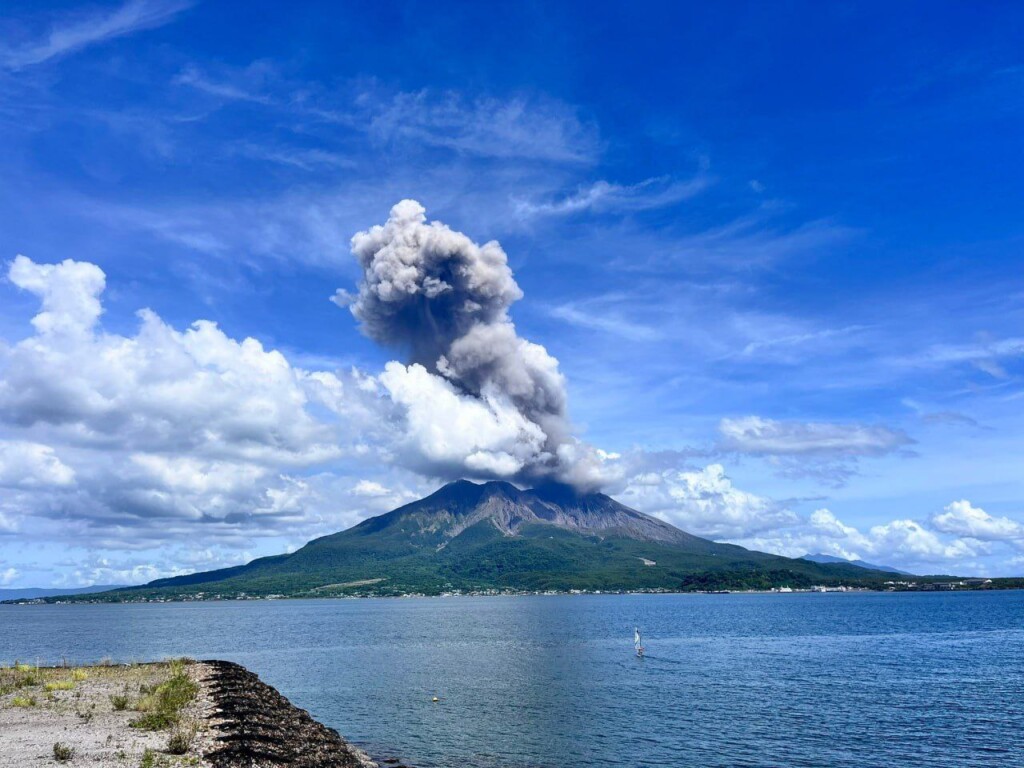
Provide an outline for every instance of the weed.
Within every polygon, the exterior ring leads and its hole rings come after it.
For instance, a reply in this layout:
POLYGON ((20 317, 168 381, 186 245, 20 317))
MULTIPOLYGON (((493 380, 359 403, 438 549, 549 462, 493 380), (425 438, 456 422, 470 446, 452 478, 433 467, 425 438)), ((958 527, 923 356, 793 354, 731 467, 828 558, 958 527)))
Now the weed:
POLYGON ((169 739, 167 747, 167 752, 175 755, 182 755, 186 753, 190 750, 195 734, 195 729, 176 729, 172 734, 169 739))
POLYGON ((142 757, 139 768, 163 768, 169 764, 155 752, 151 749, 146 749, 142 757))
POLYGON ((58 742, 53 745, 53 758, 59 762, 66 762, 70 760, 74 757, 75 751, 73 748, 60 742, 58 742))
POLYGON ((37 703, 35 697, 19 696, 15 696, 11 701, 12 706, 22 708, 27 708, 36 706, 37 703))
POLYGON ((72 673, 72 679, 77 682, 85 681, 88 677, 88 673, 84 670, 80 669, 75 669, 72 673))
POLYGON ((122 694, 114 694, 109 697, 113 708, 116 711, 122 711, 128 708, 130 701, 129 696, 122 694))
POLYGON ((54 682, 46 683, 44 686, 44 691, 48 692, 73 690, 75 686, 75 683, 71 681, 56 681, 54 682))
POLYGON ((199 688, 185 673, 183 665, 171 665, 172 676, 166 681, 158 685, 150 692, 145 694, 136 705, 136 709, 145 714, 130 722, 130 726, 146 730, 161 730, 177 724, 182 709, 195 698, 199 688))

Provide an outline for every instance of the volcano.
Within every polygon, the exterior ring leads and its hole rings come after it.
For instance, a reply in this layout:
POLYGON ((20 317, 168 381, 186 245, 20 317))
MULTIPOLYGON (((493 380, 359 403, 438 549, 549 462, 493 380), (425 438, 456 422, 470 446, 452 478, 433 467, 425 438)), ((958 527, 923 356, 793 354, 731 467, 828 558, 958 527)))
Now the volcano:
POLYGON ((768 554, 695 536, 598 493, 580 493, 566 485, 548 485, 526 490, 500 480, 479 484, 460 479, 426 497, 337 533, 313 540, 294 553, 258 559, 241 566, 154 581, 146 585, 90 598, 115 599, 202 597, 436 594, 448 591, 641 590, 749 589, 820 584, 874 584, 891 575, 848 564, 826 564, 768 554))

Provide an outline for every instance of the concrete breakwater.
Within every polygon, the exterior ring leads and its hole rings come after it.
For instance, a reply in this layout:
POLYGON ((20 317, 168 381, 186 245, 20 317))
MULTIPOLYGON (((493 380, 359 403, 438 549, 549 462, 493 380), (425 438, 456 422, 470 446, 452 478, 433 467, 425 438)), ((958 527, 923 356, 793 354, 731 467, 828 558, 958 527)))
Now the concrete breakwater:
MULTIPOLYGON (((82 667, 18 664, 0 667, 0 768, 20 768, 60 764, 97 766, 101 768, 379 768, 375 762, 332 729, 320 723, 245 668, 232 662, 178 660, 158 663, 120 665, 111 663, 82 667)), ((384 760, 389 767, 399 761, 384 760)))

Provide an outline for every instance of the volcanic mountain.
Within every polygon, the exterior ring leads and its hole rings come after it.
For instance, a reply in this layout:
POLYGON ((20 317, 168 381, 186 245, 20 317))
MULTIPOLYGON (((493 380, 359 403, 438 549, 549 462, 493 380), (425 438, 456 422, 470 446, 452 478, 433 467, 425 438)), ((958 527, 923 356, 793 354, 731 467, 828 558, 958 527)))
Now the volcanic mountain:
POLYGON ((550 485, 524 491, 506 482, 475 483, 464 480, 450 483, 429 496, 360 523, 344 531, 313 540, 294 553, 258 559, 242 566, 154 581, 147 585, 106 594, 113 600, 142 597, 307 595, 438 593, 449 590, 550 590, 724 589, 878 582, 887 575, 848 564, 821 564, 762 553, 697 537, 628 507, 601 493, 580 494, 568 486, 550 485))

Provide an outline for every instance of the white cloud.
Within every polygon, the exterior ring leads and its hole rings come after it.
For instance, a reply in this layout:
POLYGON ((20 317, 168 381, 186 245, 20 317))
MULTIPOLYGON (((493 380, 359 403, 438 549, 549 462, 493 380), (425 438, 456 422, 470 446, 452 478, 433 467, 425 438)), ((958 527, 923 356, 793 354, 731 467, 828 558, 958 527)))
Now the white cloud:
POLYGON ((622 185, 600 180, 586 187, 581 187, 573 194, 551 202, 535 202, 524 199, 513 199, 513 208, 516 215, 525 218, 540 216, 565 216, 589 211, 598 212, 616 211, 621 212, 639 211, 664 207, 692 198, 707 188, 712 181, 705 175, 701 174, 689 180, 681 181, 665 177, 650 178, 632 185, 622 185))
POLYGON ((19 571, 12 567, 10 567, 0 571, 0 586, 8 586, 14 582, 20 575, 19 571))
POLYGON ((13 518, 14 517, 8 517, 2 509, 0 509, 0 534, 5 533, 13 533, 18 530, 18 526, 13 518))
MULTIPOLYGON (((0 487, 9 487, 26 489, 36 487, 59 487, 73 485, 75 478, 75 472, 62 462, 51 447, 37 443, 24 441, 0 440, 0 487)), ((0 531, 4 527, 0 519, 0 531)))
POLYGON ((1009 375, 1003 362, 1024 357, 1024 338, 1009 337, 1002 339, 983 339, 971 344, 945 344, 933 345, 917 355, 908 356, 895 362, 899 365, 922 366, 952 366, 968 364, 996 379, 1006 379, 1009 375))
POLYGON ((38 333, 0 353, 0 422, 23 428, 44 425, 71 443, 143 451, 188 450, 192 456, 305 465, 340 455, 332 431, 310 414, 310 406, 321 398, 324 382, 341 389, 341 381, 324 372, 314 376, 292 367, 280 352, 266 350, 256 339, 231 340, 211 321, 198 321, 184 333, 174 330, 148 309, 140 312, 141 327, 135 337, 106 334, 95 326, 101 311, 99 296, 104 286, 104 274, 94 265, 68 261, 55 265, 37 265, 20 256, 8 272, 13 283, 40 296, 44 309, 32 319, 38 333))
POLYGON ((674 470, 642 473, 629 480, 620 498, 624 503, 660 517, 689 532, 718 539, 734 539, 748 537, 760 532, 792 524, 798 520, 796 515, 768 498, 735 488, 721 464, 711 464, 699 471, 682 471, 674 470))
POLYGON ((966 499, 953 502, 945 507, 943 512, 932 517, 931 523, 939 531, 985 541, 1013 541, 1019 546, 1024 546, 1024 524, 1005 517, 993 517, 982 509, 974 506, 966 499))
MULTIPOLYGON (((853 560, 859 559, 921 573, 975 573, 985 569, 971 559, 994 553, 995 545, 1016 545, 1023 527, 1004 518, 994 519, 975 509, 968 510, 958 501, 931 522, 898 519, 863 530, 844 522, 828 508, 819 508, 807 515, 798 514, 774 500, 736 487, 720 464, 711 464, 699 470, 640 471, 630 476, 618 497, 622 502, 663 519, 691 533, 793 558, 818 552, 853 560)), ((633 456, 634 465, 642 464, 644 459, 633 456)))
POLYGON ((112 11, 63 19, 52 27, 44 39, 30 42, 18 47, 8 46, 0 50, 0 61, 7 69, 18 70, 71 54, 89 46, 164 25, 193 3, 186 0, 130 0, 112 11))
POLYGON ((483 392, 480 398, 464 396, 447 380, 430 373, 422 365, 405 366, 394 361, 386 365, 380 381, 394 402, 404 407, 408 426, 403 446, 411 463, 423 461, 427 468, 455 475, 465 473, 471 476, 513 476, 544 453, 545 434, 537 424, 529 420, 500 392, 483 392))
POLYGON ((879 425, 848 424, 815 422, 780 421, 753 416, 738 418, 723 418, 718 426, 725 448, 744 453, 783 456, 838 456, 843 457, 876 456, 892 452, 913 442, 904 432, 879 425))
POLYGON ((370 136, 382 141, 398 141, 451 149, 461 153, 498 158, 515 158, 551 162, 586 163, 595 158, 599 145, 596 127, 583 121, 574 108, 556 100, 519 98, 501 99, 485 97, 468 100, 453 91, 439 95, 428 91, 400 93, 385 102, 377 94, 365 93, 357 104, 372 115, 369 125, 370 136))
POLYGON ((380 483, 373 481, 365 480, 361 480, 352 488, 352 493, 358 496, 377 497, 389 495, 391 491, 380 483))
POLYGON ((919 562, 950 562, 977 555, 983 548, 960 539, 945 543, 934 532, 927 529, 919 522, 907 519, 901 519, 882 525, 873 526, 869 531, 874 550, 919 562))
POLYGON ((20 254, 10 265, 8 277, 13 284, 36 295, 41 299, 42 311, 31 320, 33 325, 41 335, 62 334, 76 335, 92 328, 102 312, 99 296, 105 288, 105 275, 96 265, 84 262, 77 262, 69 259, 59 264, 37 264, 20 254))
POLYGON ((818 509, 805 519, 801 518, 793 525, 781 527, 758 536, 734 540, 744 546, 797 558, 805 554, 823 553, 853 560, 862 559, 875 564, 901 568, 923 574, 941 572, 963 573, 977 570, 976 566, 968 562, 971 558, 990 553, 988 545, 971 538, 944 538, 939 531, 933 530, 925 523, 909 519, 898 519, 871 527, 865 532, 843 522, 829 509, 818 509))
POLYGON ((99 327, 105 278, 98 266, 72 261, 42 266, 20 256, 7 273, 13 284, 40 297, 41 310, 32 320, 36 332, 14 344, 0 345, 0 485, 14 489, 0 499, 0 530, 13 531, 16 517, 31 519, 33 534, 78 543, 140 549, 201 534, 209 540, 232 543, 254 536, 278 536, 281 521, 313 525, 330 516, 320 491, 331 479, 297 476, 346 456, 382 458, 395 428, 375 380, 362 374, 303 370, 253 339, 233 340, 210 321, 199 321, 181 333, 150 311, 140 311, 141 325, 136 335, 113 335, 99 327))

